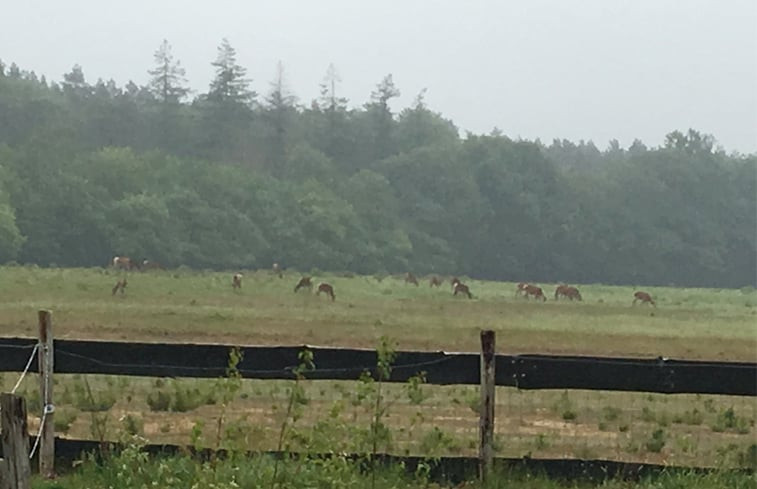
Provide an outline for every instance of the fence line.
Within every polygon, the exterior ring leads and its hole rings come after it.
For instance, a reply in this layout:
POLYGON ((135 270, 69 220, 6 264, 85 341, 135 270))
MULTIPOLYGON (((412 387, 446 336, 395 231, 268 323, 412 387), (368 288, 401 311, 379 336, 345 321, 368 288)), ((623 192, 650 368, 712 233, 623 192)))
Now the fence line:
MULTIPOLYGON (((636 480, 665 471, 676 471, 704 473, 722 469, 707 467, 694 467, 596 459, 587 460, 562 458, 494 457, 494 467, 513 467, 547 474, 549 477, 573 479, 579 478, 593 480, 600 482, 610 478, 620 477, 629 480, 636 480)), ((478 471, 479 458, 471 456, 444 456, 435 458, 436 462, 431 465, 431 478, 456 484, 471 480, 478 471)), ((97 453, 104 448, 100 441, 65 438, 55 438, 56 456, 61 461, 73 462, 80 459, 84 453, 97 453)), ((214 456, 223 456, 229 452, 225 449, 214 450, 210 448, 196 449, 190 446, 167 444, 147 444, 142 447, 144 451, 152 455, 172 455, 189 454, 207 460, 214 456)), ((412 474, 420 463, 428 464, 429 458, 421 456, 408 456, 381 453, 377 455, 382 463, 404 463, 407 471, 412 474)), ((349 459, 358 460, 366 454, 298 453, 300 455, 316 458, 326 458, 336 456, 344 456, 349 459)), ((273 451, 251 452, 246 455, 263 455, 275 457, 291 456, 293 452, 277 452, 273 451)), ((125 446, 118 442, 107 442, 105 448, 114 453, 125 446)), ((735 473, 740 472, 750 473, 749 469, 729 469, 735 473)))
MULTIPOLYGON (((689 393, 757 396, 757 363, 692 361, 668 359, 660 357, 648 359, 547 355, 500 355, 496 356, 496 385, 516 387, 522 389, 575 389, 669 393, 689 393)), ((56 373, 101 374, 161 377, 214 378, 225 376, 229 351, 234 345, 132 343, 99 341, 55 340, 55 369, 56 373)), ((242 346, 243 359, 238 366, 241 376, 253 379, 291 379, 299 351, 308 347, 314 354, 316 370, 307 374, 310 380, 356 380, 364 370, 375 374, 377 356, 374 350, 302 346, 279 347, 257 346, 242 346)), ((441 385, 479 385, 479 353, 398 351, 389 382, 404 382, 421 371, 425 371, 428 384, 441 385)), ((26 351, 34 346, 35 340, 23 338, 0 338, 0 371, 15 371, 27 360, 26 351)))
MULTIPOLYGON (((481 354, 465 353, 396 351, 389 382, 403 382, 422 372, 430 385, 477 384, 481 385, 479 473, 483 479, 490 472, 493 462, 494 398, 496 385, 517 387, 523 389, 582 389, 677 393, 694 393, 757 396, 757 363, 696 362, 671 360, 666 358, 644 359, 542 355, 495 355, 495 332, 481 331, 481 354)), ((50 311, 39 311, 39 340, 0 337, 0 371, 16 371, 29 347, 33 351, 22 373, 22 379, 33 363, 36 351, 43 410, 39 433, 32 449, 32 457, 39 444, 41 473, 47 477, 54 477, 53 461, 55 446, 52 418, 54 411, 52 396, 53 363, 57 373, 128 375, 162 377, 191 377, 204 378, 225 376, 230 352, 234 345, 163 344, 68 340, 53 341, 50 311)), ((365 371, 376 374, 378 355, 375 350, 314 347, 305 345, 282 347, 251 346, 239 347, 243 357, 236 368, 244 378, 269 379, 292 379, 299 354, 305 347, 313 352, 316 369, 308 373, 308 380, 356 380, 365 371)))

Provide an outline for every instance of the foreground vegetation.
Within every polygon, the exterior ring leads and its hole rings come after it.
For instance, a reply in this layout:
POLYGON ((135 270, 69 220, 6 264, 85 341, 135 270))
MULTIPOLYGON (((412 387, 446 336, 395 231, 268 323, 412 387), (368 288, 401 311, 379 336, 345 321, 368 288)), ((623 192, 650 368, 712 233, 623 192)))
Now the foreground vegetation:
MULTIPOLYGON (((280 488, 297 488, 308 487, 336 489, 341 488, 420 489, 452 487, 453 483, 430 480, 429 473, 433 460, 421 465, 413 472, 408 472, 399 464, 381 467, 374 471, 361 470, 360 463, 337 456, 326 459, 296 459, 277 462, 266 456, 247 458, 232 456, 227 459, 199 462, 186 456, 150 458, 136 448, 130 448, 100 464, 88 459, 71 473, 53 482, 35 481, 32 487, 36 489, 141 489, 145 487, 158 487, 164 489, 193 489, 280 488)), ((754 487, 755 477, 746 473, 718 472, 702 474, 680 471, 670 471, 636 481, 610 480, 597 482, 583 481, 561 481, 517 470, 502 469, 495 472, 487 485, 471 481, 453 487, 480 488, 537 489, 588 489, 592 488, 615 489, 750 489, 754 487)))
MULTIPOLYGON (((260 451, 277 450, 284 425, 285 445, 293 451, 313 453, 370 453, 372 448, 377 384, 366 379, 351 381, 305 381, 297 385, 292 381, 241 380, 236 390, 229 395, 225 381, 57 375, 55 433, 66 438, 117 441, 126 434, 144 436, 150 443, 260 451), (297 404, 289 407, 295 391, 297 404)), ((569 458, 619 460, 680 466, 735 467, 757 464, 754 442, 756 410, 753 399, 734 396, 676 395, 568 390, 554 391, 525 391, 501 387, 496 394, 495 454, 500 457, 569 458)), ((379 451, 400 455, 427 456, 473 456, 477 455, 479 392, 477 386, 426 386, 420 379, 406 384, 382 385, 381 437, 377 437, 379 451)), ((20 390, 30 405, 30 430, 34 433, 39 425, 39 388, 28 379, 20 390)), ((0 380, 0 391, 12 388, 18 375, 5 374, 0 380)))

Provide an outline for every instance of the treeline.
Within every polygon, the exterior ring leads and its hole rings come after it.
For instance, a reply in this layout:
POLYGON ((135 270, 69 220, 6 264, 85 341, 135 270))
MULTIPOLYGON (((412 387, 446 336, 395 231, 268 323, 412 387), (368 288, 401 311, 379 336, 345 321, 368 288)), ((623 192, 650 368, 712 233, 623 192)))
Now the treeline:
POLYGON ((340 79, 333 66, 328 67, 319 98, 303 105, 287 88, 282 65, 263 94, 257 94, 226 40, 212 63, 216 74, 207 92, 190 96, 183 70, 165 42, 157 51, 148 86, 99 80, 89 83, 79 65, 55 83, 15 66, 0 63, 0 261, 63 266, 104 266, 115 253, 197 268, 269 267, 274 261, 295 269, 348 270, 361 273, 452 273, 487 279, 738 287, 757 284, 757 155, 730 155, 714 148, 714 140, 693 130, 669 133, 662 147, 649 148, 637 140, 627 149, 614 141, 603 151, 590 143, 515 141, 499 133, 461 136, 453 123, 427 107, 421 92, 411 106, 393 114, 389 102, 400 94, 390 75, 381 80, 364 105, 352 108, 340 93, 340 79))

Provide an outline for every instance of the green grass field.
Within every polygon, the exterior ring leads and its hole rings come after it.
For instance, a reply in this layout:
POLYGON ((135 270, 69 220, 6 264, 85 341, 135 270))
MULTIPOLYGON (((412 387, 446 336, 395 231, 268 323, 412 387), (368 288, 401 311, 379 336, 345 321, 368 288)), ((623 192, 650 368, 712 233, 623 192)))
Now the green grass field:
POLYGON ((0 268, 0 333, 4 336, 36 336, 36 309, 53 309, 56 338, 64 338, 256 344, 311 344, 373 348, 383 334, 397 341, 400 349, 478 351, 478 330, 491 327, 498 333, 497 346, 501 353, 560 353, 600 355, 663 356, 674 358, 754 361, 757 353, 757 292, 751 288, 741 290, 643 287, 657 300, 658 307, 632 306, 634 287, 578 285, 585 300, 579 304, 553 300, 554 284, 541 284, 550 300, 545 303, 514 297, 515 284, 466 280, 476 298, 472 300, 452 296, 448 280, 441 288, 431 289, 425 281, 418 288, 393 277, 314 275, 314 279, 333 283, 338 299, 334 302, 307 292, 292 293, 299 274, 289 273, 282 280, 267 271, 246 272, 241 292, 231 289, 231 273, 207 273, 183 270, 129 274, 126 295, 111 296, 111 288, 123 272, 99 269, 44 269, 25 267, 0 268))
MULTIPOLYGON (((205 342, 239 344, 310 344, 376 348, 382 334, 394 339, 396 349, 478 351, 480 328, 496 329, 498 351, 504 353, 558 353, 755 361, 757 347, 757 292, 750 290, 642 288, 653 295, 659 306, 632 306, 634 287, 579 285, 584 301, 579 303, 553 301, 554 285, 541 284, 550 300, 545 303, 515 297, 515 284, 466 280, 476 298, 472 300, 452 296, 448 280, 441 289, 404 284, 402 278, 314 275, 335 285, 336 302, 309 292, 292 293, 299 274, 289 273, 282 280, 266 271, 245 272, 242 291, 231 290, 231 274, 182 270, 129 274, 126 294, 111 296, 111 287, 125 274, 110 270, 7 267, 0 270, 0 330, 3 336, 36 336, 36 310, 52 309, 55 337, 167 342, 205 342)), ((742 465, 754 441, 757 406, 752 398, 739 397, 579 391, 524 391, 501 387, 497 392, 496 453, 501 456, 597 458, 696 466, 742 465)), ((70 437, 118 439, 124 433, 137 433, 156 443, 189 443, 194 437, 207 447, 218 443, 217 423, 222 417, 229 430, 223 437, 258 451, 275 448, 292 382, 245 380, 224 412, 219 405, 218 381, 58 375, 56 379, 57 431, 70 437), (87 399, 84 381, 91 385, 95 399, 87 399), (170 405, 155 406, 159 392, 170 405)), ((406 384, 391 384, 383 390, 390 407, 384 420, 392 435, 386 447, 391 453, 429 455, 472 455, 476 453, 478 392, 475 386, 423 386, 420 400, 410 395, 406 384)), ((307 406, 297 424, 301 432, 291 447, 300 448, 345 451, 365 450, 363 435, 371 420, 372 404, 360 395, 360 382, 313 381, 303 384, 307 406)), ((39 404, 36 381, 26 380, 22 390, 33 406, 39 404)), ((18 375, 7 373, 0 378, 0 388, 10 389, 18 375)), ((35 430, 40 420, 32 415, 29 426, 35 430)))

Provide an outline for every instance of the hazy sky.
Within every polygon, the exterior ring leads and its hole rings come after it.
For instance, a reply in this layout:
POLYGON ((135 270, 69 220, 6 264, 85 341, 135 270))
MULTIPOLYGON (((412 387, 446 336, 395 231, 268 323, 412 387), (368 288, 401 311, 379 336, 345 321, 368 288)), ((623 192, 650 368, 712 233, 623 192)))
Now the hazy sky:
POLYGON ((205 92, 212 75, 211 61, 223 36, 229 39, 259 94, 268 91, 278 59, 283 62, 289 85, 302 103, 310 104, 330 62, 335 64, 342 78, 342 91, 354 107, 367 101, 376 83, 390 72, 403 95, 393 106, 396 111, 409 104, 421 89, 428 88, 426 99, 431 108, 453 120, 463 131, 490 132, 496 125, 509 136, 548 141, 558 138, 593 140, 601 150, 615 137, 626 147, 636 136, 649 145, 659 145, 668 131, 692 128, 714 135, 727 151, 757 152, 757 0, 614 0, 425 1, 409 0, 229 1, 133 0, 126 2, 83 0, 27 0, 20 2, 4 1, 0 34, 0 58, 58 81, 76 62, 82 66, 88 81, 113 78, 121 85, 130 79, 144 85, 156 49, 165 37, 184 66, 193 90, 205 92))

